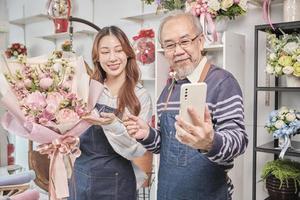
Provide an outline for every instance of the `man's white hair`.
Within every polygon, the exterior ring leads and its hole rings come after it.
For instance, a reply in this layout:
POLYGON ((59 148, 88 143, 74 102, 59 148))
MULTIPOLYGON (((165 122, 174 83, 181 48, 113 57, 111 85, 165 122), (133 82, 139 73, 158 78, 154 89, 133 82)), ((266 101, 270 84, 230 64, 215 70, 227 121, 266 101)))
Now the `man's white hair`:
MULTIPOLYGON (((161 33, 164 26, 166 22, 167 22, 172 19, 184 16, 190 20, 194 26, 197 32, 196 34, 201 34, 203 31, 203 29, 200 23, 200 20, 195 16, 191 13, 189 12, 185 12, 181 10, 176 10, 169 12, 166 17, 163 18, 160 24, 158 32, 158 39, 160 43, 162 43, 161 38, 161 33)), ((178 24, 179 26, 181 25, 179 24, 178 24)))

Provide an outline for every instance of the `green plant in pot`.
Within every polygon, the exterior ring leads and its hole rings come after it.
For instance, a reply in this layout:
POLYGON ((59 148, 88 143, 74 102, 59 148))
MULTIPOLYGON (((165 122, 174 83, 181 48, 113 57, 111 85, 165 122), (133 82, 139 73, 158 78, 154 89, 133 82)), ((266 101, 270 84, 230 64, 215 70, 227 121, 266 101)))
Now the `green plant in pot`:
POLYGON ((298 196, 300 188, 300 163, 294 161, 277 159, 266 163, 263 168, 261 178, 265 181, 268 192, 271 200, 298 200, 298 196))

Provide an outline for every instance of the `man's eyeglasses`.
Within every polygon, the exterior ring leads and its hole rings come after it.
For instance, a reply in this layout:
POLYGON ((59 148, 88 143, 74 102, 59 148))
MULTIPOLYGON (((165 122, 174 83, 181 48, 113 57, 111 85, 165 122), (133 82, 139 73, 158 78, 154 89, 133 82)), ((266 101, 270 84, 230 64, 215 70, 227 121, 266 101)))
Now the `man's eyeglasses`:
POLYGON ((200 34, 196 35, 194 38, 190 39, 192 38, 186 38, 182 39, 177 42, 166 42, 166 43, 162 45, 162 48, 166 51, 174 51, 177 45, 177 44, 182 48, 184 49, 189 47, 196 38, 200 36, 200 34))

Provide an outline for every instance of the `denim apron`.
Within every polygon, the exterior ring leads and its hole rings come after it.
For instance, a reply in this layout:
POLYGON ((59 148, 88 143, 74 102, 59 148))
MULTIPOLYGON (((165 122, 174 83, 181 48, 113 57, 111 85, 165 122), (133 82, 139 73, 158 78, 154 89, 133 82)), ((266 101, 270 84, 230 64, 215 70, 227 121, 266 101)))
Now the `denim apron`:
POLYGON ((164 111, 161 115, 160 119, 161 135, 160 164, 158 176, 158 200, 228 200, 228 187, 226 183, 226 173, 223 168, 212 162, 204 155, 198 151, 187 146, 179 142, 175 137, 176 131, 174 125, 175 121, 175 116, 178 115, 178 111, 164 111))
POLYGON ((109 143, 105 135, 101 126, 91 126, 80 138, 80 147, 82 154, 75 162, 72 178, 70 182, 70 196, 69 200, 136 200, 136 181, 131 162, 115 152, 109 143))
MULTIPOLYGON (((229 198, 228 194, 227 175, 223 168, 215 163, 211 162, 207 157, 198 151, 181 143, 175 138, 176 130, 174 124, 176 121, 175 116, 179 114, 179 111, 173 110, 165 110, 161 113, 160 120, 161 140, 160 159, 160 163, 158 177, 158 189, 157 200, 228 200, 229 198)), ((170 93, 166 101, 168 104, 168 100, 171 95, 170 93)), ((170 92, 171 94, 173 87, 170 92)), ((206 77, 206 74, 203 79, 206 77)))

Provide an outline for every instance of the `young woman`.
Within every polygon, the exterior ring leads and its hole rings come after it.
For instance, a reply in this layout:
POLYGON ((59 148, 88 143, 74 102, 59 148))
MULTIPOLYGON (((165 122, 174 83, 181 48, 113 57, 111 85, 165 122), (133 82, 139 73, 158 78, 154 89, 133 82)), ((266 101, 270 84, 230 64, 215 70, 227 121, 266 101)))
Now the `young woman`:
POLYGON ((74 187, 71 186, 71 195, 70 199, 85 200, 132 200, 136 199, 136 193, 137 185, 141 185, 146 177, 144 173, 135 166, 131 161, 135 157, 142 156, 146 150, 132 138, 128 134, 122 122, 122 117, 128 113, 138 115, 145 120, 150 121, 152 109, 150 96, 138 81, 139 79, 139 72, 134 52, 130 44, 128 39, 122 30, 114 26, 102 28, 96 37, 93 45, 92 56, 95 68, 92 78, 97 80, 103 83, 105 87, 104 91, 100 97, 96 107, 99 113, 99 117, 86 117, 85 119, 93 124, 80 138, 80 147, 82 154, 76 161, 74 167, 73 179, 74 187))

